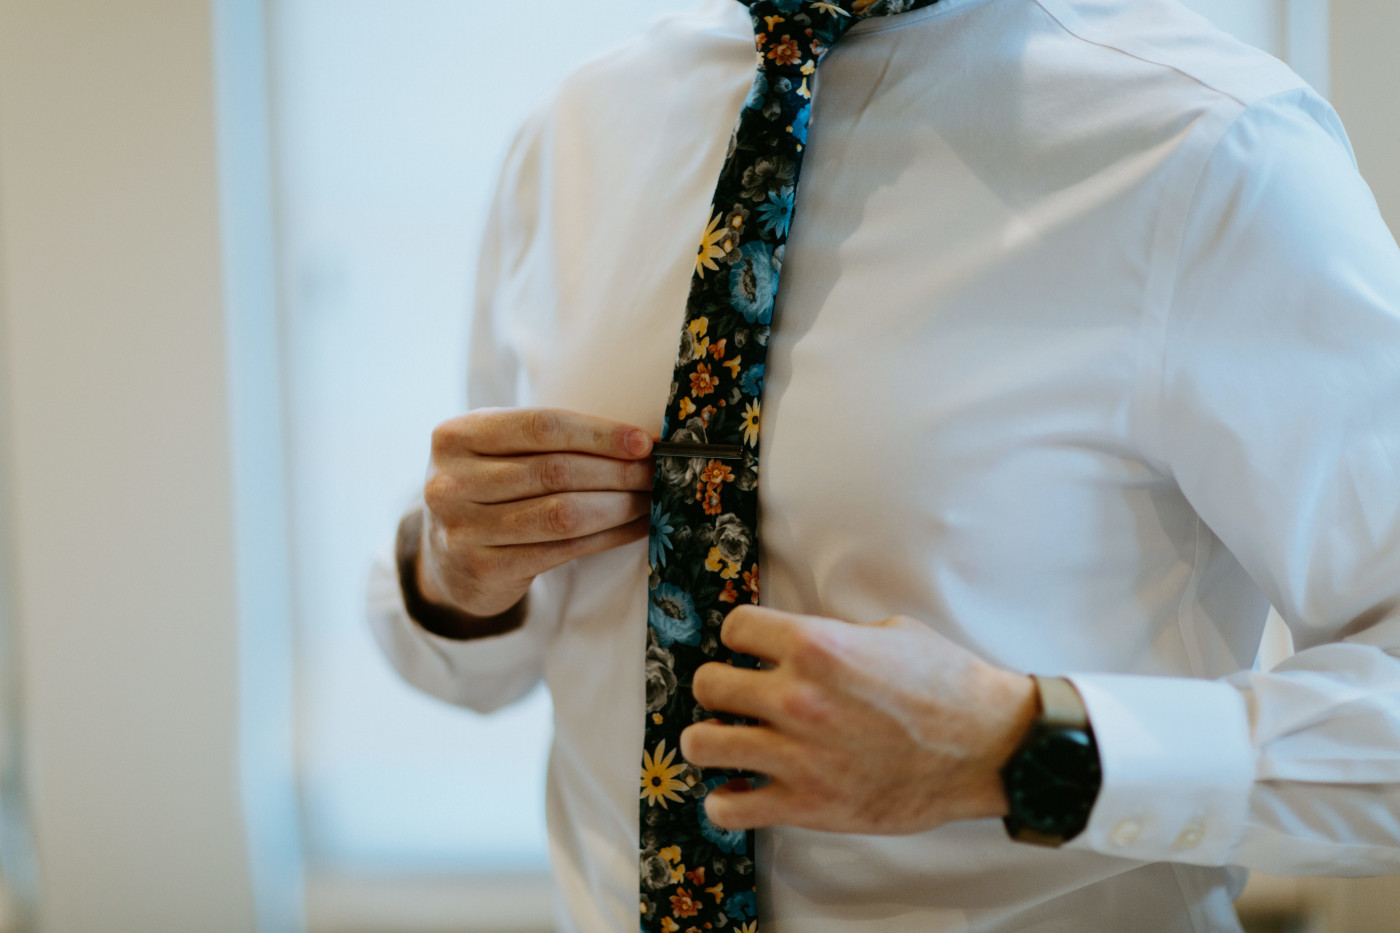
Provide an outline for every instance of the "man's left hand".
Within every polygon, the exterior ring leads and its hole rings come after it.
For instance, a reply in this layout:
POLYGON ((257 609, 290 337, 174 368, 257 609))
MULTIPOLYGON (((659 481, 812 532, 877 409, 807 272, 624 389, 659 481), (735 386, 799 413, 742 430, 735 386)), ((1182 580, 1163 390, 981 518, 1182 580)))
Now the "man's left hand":
POLYGON ((998 771, 1024 737, 1037 712, 1032 678, 992 666, 919 622, 900 616, 864 626, 745 605, 728 614, 720 636, 725 645, 768 662, 762 671, 711 663, 699 668, 692 683, 696 699, 704 708, 759 719, 759 725, 729 725, 712 720, 691 725, 681 734, 681 753, 697 767, 746 769, 768 775, 767 783, 753 790, 739 780, 709 792, 705 802, 708 819, 727 830, 786 825, 833 832, 899 834, 931 829, 949 821, 1002 816, 1008 811, 998 771))

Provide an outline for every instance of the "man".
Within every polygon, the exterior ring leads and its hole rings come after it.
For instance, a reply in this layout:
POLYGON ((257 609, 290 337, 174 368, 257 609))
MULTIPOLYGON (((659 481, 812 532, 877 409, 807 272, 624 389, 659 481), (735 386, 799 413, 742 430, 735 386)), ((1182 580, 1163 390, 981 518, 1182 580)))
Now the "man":
MULTIPOLYGON (((704 707, 759 721, 738 726, 704 718, 684 730, 681 752, 693 768, 755 770, 767 780, 718 787, 703 800, 711 842, 755 826, 762 930, 1232 930, 1243 865, 1286 874, 1400 872, 1400 659, 1400 261, 1330 108, 1284 66, 1227 38, 1168 0, 943 0, 923 10, 858 23, 824 62, 774 324, 749 335, 768 344, 762 415, 762 608, 739 608, 723 622, 724 644, 765 660, 764 670, 701 667, 691 687, 704 707), (1062 702, 1087 717, 1087 764, 1026 758, 1062 702), (1299 652, 1274 672, 1251 670, 1270 603, 1287 619, 1299 652), (1036 799, 1049 809, 1051 831, 1023 832, 1036 799), (1074 689, 1054 695, 1027 674, 1067 676, 1074 689)), ((753 83, 753 26, 740 3, 710 0, 582 70, 523 130, 508 159, 482 253, 469 391, 478 409, 436 429, 424 508, 400 526, 398 562, 377 571, 370 608, 377 637, 402 674, 426 691, 483 711, 512 702, 544 677, 556 701, 548 811, 563 930, 630 930, 685 866, 638 825, 638 761, 653 696, 668 689, 665 645, 646 635, 650 526, 653 436, 659 434, 690 278, 716 245, 706 215, 731 125, 753 83)), ((696 770, 667 759, 647 804, 697 793, 696 770)), ((755 206, 789 181, 774 167, 745 177, 755 206)), ((759 574, 720 558, 709 571, 756 595, 759 574)), ((729 358, 690 326, 680 353, 729 358)), ((659 928, 684 930, 674 896, 659 928)))

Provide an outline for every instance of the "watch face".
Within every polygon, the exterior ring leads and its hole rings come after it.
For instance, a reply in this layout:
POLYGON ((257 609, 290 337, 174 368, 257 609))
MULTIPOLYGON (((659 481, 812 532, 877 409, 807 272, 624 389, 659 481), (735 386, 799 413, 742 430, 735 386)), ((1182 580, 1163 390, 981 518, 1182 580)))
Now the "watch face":
POLYGON ((1077 833, 1086 823, 1101 782, 1098 754, 1090 736, 1080 729, 1058 729, 1048 731, 1033 739, 1009 762, 1003 775, 1012 814, 1035 832, 1050 836, 1068 837, 1077 833))

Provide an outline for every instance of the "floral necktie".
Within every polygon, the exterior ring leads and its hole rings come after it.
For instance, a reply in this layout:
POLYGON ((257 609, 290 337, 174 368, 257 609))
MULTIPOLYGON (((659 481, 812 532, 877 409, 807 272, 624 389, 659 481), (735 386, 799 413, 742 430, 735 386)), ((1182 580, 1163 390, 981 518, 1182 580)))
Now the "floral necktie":
POLYGON ((748 6, 755 27, 758 71, 735 127, 696 257, 675 372, 659 442, 649 538, 650 590, 646 662, 646 724, 641 776, 640 903, 642 933, 714 930, 757 931, 752 832, 721 830, 706 819, 703 796, 732 775, 703 773, 679 760, 679 733, 689 724, 715 715, 696 705, 688 685, 696 668, 712 659, 752 668, 755 659, 729 652, 718 640, 723 617, 736 605, 759 602, 758 539, 759 427, 766 352, 809 123, 814 73, 825 54, 856 20, 929 6, 936 0, 739 0, 748 6))

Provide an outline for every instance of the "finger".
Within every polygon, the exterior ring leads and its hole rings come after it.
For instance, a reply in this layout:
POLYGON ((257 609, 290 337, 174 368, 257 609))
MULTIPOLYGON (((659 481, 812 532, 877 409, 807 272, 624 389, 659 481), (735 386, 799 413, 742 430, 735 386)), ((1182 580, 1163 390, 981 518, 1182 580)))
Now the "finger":
POLYGON ((643 516, 625 524, 589 535, 562 541, 484 549, 491 568, 504 579, 530 579, 574 559, 602 552, 640 540, 647 536, 649 529, 649 517, 643 516))
POLYGON ((434 450, 463 450, 491 456, 567 451, 628 460, 641 459, 651 451, 651 437, 640 428, 610 419, 555 408, 478 409, 439 425, 433 436, 434 450))
POLYGON ((604 492, 600 491, 557 494, 519 502, 478 506, 475 518, 471 522, 476 543, 489 546, 504 546, 569 540, 584 537, 623 525, 650 513, 650 495, 636 492, 604 492))
POLYGON ((682 756, 690 763, 702 768, 732 769, 770 774, 786 772, 788 759, 785 753, 792 741, 769 727, 760 725, 750 726, 724 724, 713 719, 688 726, 681 732, 680 745, 682 756))
POLYGON ((763 787, 746 789, 736 781, 711 790, 704 799, 706 815, 712 824, 727 830, 745 830, 780 825, 796 825, 792 792, 780 781, 771 781, 763 787))
POLYGON ((712 661, 696 669, 692 682, 692 691, 698 703, 706 709, 771 721, 777 718, 775 691, 778 687, 773 672, 740 668, 712 661))
POLYGON ((653 485, 654 467, 652 460, 622 460, 589 455, 561 452, 523 457, 484 458, 475 461, 470 482, 466 484, 474 501, 480 503, 499 503, 539 497, 553 493, 576 491, 649 491, 653 485))
POLYGON ((814 620, 801 616, 753 605, 743 605, 731 611, 722 624, 721 641, 732 650, 752 655, 771 662, 779 663, 786 658, 814 620))

